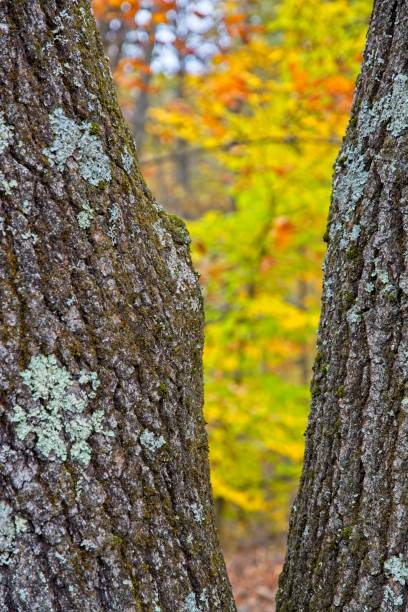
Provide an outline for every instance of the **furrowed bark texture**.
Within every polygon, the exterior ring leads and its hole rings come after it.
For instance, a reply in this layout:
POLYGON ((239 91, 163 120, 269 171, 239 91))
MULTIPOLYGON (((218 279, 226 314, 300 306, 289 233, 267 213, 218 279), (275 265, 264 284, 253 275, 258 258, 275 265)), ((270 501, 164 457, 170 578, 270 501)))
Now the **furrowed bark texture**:
POLYGON ((312 408, 307 431, 304 466, 300 489, 291 514, 287 557, 280 583, 278 611, 327 610, 367 611, 408 609, 408 389, 408 283, 407 260, 408 211, 408 4, 401 0, 376 0, 374 7, 362 68, 353 105, 352 117, 335 169, 333 195, 328 227, 328 250, 325 263, 323 303, 312 389, 312 408))
POLYGON ((1 0, 0 5, 0 598, 1 611, 183 611, 234 610, 234 606, 216 534, 208 473, 207 440, 202 413, 202 364, 203 317, 199 285, 190 263, 188 234, 180 221, 165 214, 146 189, 137 166, 133 142, 123 122, 87 0, 1 0))

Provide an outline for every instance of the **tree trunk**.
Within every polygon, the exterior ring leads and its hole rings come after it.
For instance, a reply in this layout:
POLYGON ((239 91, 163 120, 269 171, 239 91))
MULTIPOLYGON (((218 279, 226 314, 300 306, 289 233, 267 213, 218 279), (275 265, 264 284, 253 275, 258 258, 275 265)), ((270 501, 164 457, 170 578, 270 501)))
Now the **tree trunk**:
POLYGON ((312 406, 307 432, 304 465, 300 488, 291 516, 287 558, 281 579, 278 600, 278 611, 327 610, 363 611, 408 609, 408 389, 408 283, 407 260, 408 218, 408 80, 407 65, 408 15, 406 2, 402 0, 376 0, 349 127, 336 167, 328 231, 328 249, 325 265, 323 303, 312 389, 312 406))
POLYGON ((164 213, 154 202, 138 170, 132 138, 124 126, 88 2, 84 0, 3 0, 0 4, 0 417, 0 611, 184 611, 234 610, 234 606, 216 534, 208 471, 207 442, 202 413, 202 305, 198 283, 190 261, 185 225, 164 213))

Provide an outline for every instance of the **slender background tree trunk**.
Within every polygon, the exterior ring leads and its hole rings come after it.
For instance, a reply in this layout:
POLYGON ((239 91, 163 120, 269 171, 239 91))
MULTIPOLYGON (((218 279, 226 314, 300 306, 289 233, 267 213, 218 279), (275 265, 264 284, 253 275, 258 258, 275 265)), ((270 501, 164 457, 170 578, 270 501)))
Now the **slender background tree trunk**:
POLYGON ((6 611, 184 611, 234 610, 234 606, 215 530, 207 461, 207 441, 202 413, 202 306, 199 286, 190 262, 187 233, 182 223, 164 213, 154 202, 141 177, 134 154, 133 141, 123 123, 88 1, 4 0, 0 4, 0 485, 0 609, 6 611))
POLYGON ((323 303, 312 391, 312 406, 307 433, 304 467, 299 493, 292 510, 287 557, 278 593, 278 610, 340 610, 355 611, 407 609, 408 549, 408 392, 406 388, 408 372, 408 301, 407 244, 408 222, 407 157, 408 135, 408 9, 405 1, 376 0, 349 127, 336 167, 328 233, 328 249, 325 266, 323 303))

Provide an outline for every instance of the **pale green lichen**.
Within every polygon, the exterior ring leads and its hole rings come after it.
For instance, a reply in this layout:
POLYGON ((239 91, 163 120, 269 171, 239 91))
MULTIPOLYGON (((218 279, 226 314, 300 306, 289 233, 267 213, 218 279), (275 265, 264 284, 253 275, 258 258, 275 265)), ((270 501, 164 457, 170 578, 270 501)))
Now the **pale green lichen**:
POLYGON ((93 392, 89 394, 88 393, 89 397, 94 397, 97 390, 100 386, 100 382, 97 373, 93 371, 89 372, 85 370, 81 370, 78 382, 82 385, 86 384, 90 384, 93 390, 93 392))
POLYGON ((361 313, 357 307, 353 306, 348 312, 346 316, 346 318, 349 324, 356 324, 360 322, 361 320, 361 313))
POLYGON ((21 517, 16 516, 14 520, 15 522, 15 531, 17 535, 19 535, 26 532, 28 528, 28 521, 21 517))
MULTIPOLYGON (((343 236, 340 241, 340 247, 341 249, 345 249, 350 246, 350 242, 356 242, 358 239, 360 235, 361 231, 361 229, 359 225, 354 225, 351 231, 352 232, 345 231, 347 232, 343 232, 343 236)), ((343 229, 340 225, 340 231, 343 229)))
MULTIPOLYGON (((387 124, 387 131, 394 137, 400 136, 408 127, 408 76, 399 73, 394 79, 391 92, 377 100, 371 107, 366 100, 362 102, 358 115, 358 125, 355 131, 357 142, 344 148, 336 162, 336 171, 334 183, 334 200, 338 204, 343 221, 347 223, 351 220, 357 204, 363 197, 368 178, 367 166, 369 159, 366 155, 367 148, 365 139, 378 131, 383 124, 387 124)), ((338 232, 342 230, 342 224, 330 228, 330 239, 333 240, 338 232)), ((344 231, 341 247, 347 246, 348 239, 344 239, 344 231)), ((389 172, 395 172, 395 162, 389 166, 389 172)), ((351 240, 356 240, 359 236, 354 234, 351 240)))
POLYGON ((208 597, 207 588, 204 588, 200 595, 200 599, 199 597, 200 602, 205 608, 205 609, 209 606, 208 597))
POLYGON ((184 612, 200 612, 200 608, 197 606, 197 602, 195 594, 193 592, 189 593, 185 599, 183 608, 184 612))
POLYGON ((30 434, 36 434, 36 450, 43 457, 65 461, 69 455, 71 459, 88 466, 91 456, 91 449, 88 442, 92 433, 100 433, 109 437, 115 435, 110 431, 104 431, 102 425, 104 417, 103 411, 96 411, 92 414, 85 414, 90 400, 94 398, 100 383, 96 373, 82 370, 77 381, 73 378, 66 368, 59 366, 54 356, 37 355, 31 358, 28 368, 21 373, 24 383, 29 387, 34 404, 24 408, 19 405, 14 405, 11 420, 15 425, 16 435, 22 441, 30 434), (80 387, 88 386, 92 388, 87 390, 80 387))
POLYGON ((129 151, 127 147, 125 147, 123 152, 121 156, 122 163, 124 168, 129 175, 133 164, 133 157, 129 151))
POLYGON ((29 214, 31 210, 31 205, 29 201, 28 200, 24 200, 21 207, 24 214, 29 214))
POLYGON ((387 271, 381 268, 382 264, 380 258, 374 259, 374 264, 375 268, 371 275, 372 278, 377 278, 381 283, 383 287, 382 290, 384 294, 389 295, 396 294, 396 290, 393 284, 390 279, 387 271))
POLYGON ((387 128, 390 133, 395 137, 399 136, 404 131, 408 128, 408 76, 399 73, 394 80, 392 93, 386 112, 390 118, 390 122, 387 128))
POLYGON ((390 605, 391 609, 394 610, 402 607, 403 603, 403 595, 401 594, 396 594, 393 590, 388 584, 385 588, 384 593, 384 601, 385 603, 390 605))
POLYGON ((191 591, 184 600, 184 604, 182 610, 185 612, 201 612, 202 608, 207 609, 209 605, 208 600, 207 587, 201 593, 199 599, 200 607, 197 603, 196 595, 191 591))
POLYGON ((383 270, 379 270, 377 273, 378 280, 379 279, 383 284, 387 285, 390 281, 389 282, 389 277, 387 272, 383 270))
POLYGON ((34 245, 37 244, 38 240, 38 236, 34 233, 30 231, 29 231, 22 234, 21 233, 21 238, 24 240, 31 240, 34 245))
POLYGON ((117 204, 113 204, 109 212, 109 226, 107 234, 110 238, 113 245, 116 245, 118 241, 119 226, 119 222, 121 217, 121 210, 117 204))
POLYGON ((384 602, 390 605, 391 609, 394 610, 403 606, 403 594, 399 591, 406 585, 408 577, 408 566, 401 553, 398 557, 396 556, 389 558, 384 564, 384 570, 387 576, 392 579, 393 583, 392 587, 389 585, 386 586, 384 592, 384 602))
POLYGON ((4 113, 0 111, 0 156, 5 151, 12 141, 13 136, 14 132, 14 128, 6 124, 4 117, 4 113))
POLYGON ((408 577, 408 566, 403 557, 401 553, 398 557, 396 556, 389 558, 384 564, 384 569, 387 575, 391 576, 395 581, 404 586, 408 577))
POLYGON ((166 210, 165 209, 157 200, 153 201, 153 206, 158 213, 162 213, 166 210))
POLYGON ((18 184, 16 180, 15 179, 7 180, 2 172, 0 172, 0 188, 6 195, 10 195, 12 194, 12 190, 18 186, 18 184))
MULTIPOLYGON (((161 221, 159 220, 152 224, 152 228, 156 234, 161 245, 166 251, 165 262, 171 276, 176 283, 176 293, 184 292, 190 287, 197 285, 197 280, 187 261, 178 254, 171 235, 164 227, 161 221)), ((192 310, 199 310, 200 305, 196 300, 191 300, 192 310)))
POLYGON ((356 205, 362 197, 368 177, 368 173, 365 169, 365 160, 354 147, 347 147, 342 153, 342 158, 337 163, 336 168, 345 167, 346 173, 338 173, 334 181, 334 191, 340 210, 344 215, 344 219, 349 222, 351 215, 356 205))
POLYGON ((85 539, 81 541, 80 546, 86 550, 88 551, 92 551, 96 549, 97 547, 93 541, 85 539))
POLYGON ((361 231, 361 229, 359 225, 357 224, 358 225, 354 225, 351 232, 350 237, 352 241, 357 241, 360 235, 361 231))
POLYGON ((140 443, 151 451, 154 452, 162 447, 166 442, 163 436, 157 436, 152 432, 147 429, 141 434, 140 439, 140 443))
POLYGON ((0 502, 0 565, 10 565, 15 554, 16 550, 16 540, 18 536, 27 531, 27 522, 24 518, 17 516, 13 516, 13 511, 11 506, 4 502, 0 502))
POLYGON ((363 102, 360 110, 359 117, 358 130, 362 138, 370 135, 376 132, 379 126, 383 123, 388 122, 387 129, 394 137, 400 136, 408 127, 408 77, 403 74, 397 74, 393 81, 392 91, 385 96, 376 101, 371 109, 366 101, 363 102))
POLYGON ((202 505, 199 503, 192 503, 191 506, 192 513, 195 521, 199 523, 203 522, 204 518, 204 513, 202 505))
POLYGON ((71 20, 73 19, 72 15, 69 14, 67 10, 64 10, 60 12, 59 16, 60 20, 64 19, 71 20))
POLYGON ((83 203, 80 211, 77 215, 77 220, 79 225, 81 229, 88 229, 91 225, 91 223, 94 218, 95 214, 93 208, 87 203, 83 203))
POLYGON ((3 502, 0 502, 0 565, 9 565, 11 561, 14 552, 16 535, 15 530, 15 524, 13 518, 12 508, 7 504, 3 502))
POLYGON ((68 159, 74 157, 78 164, 80 175, 93 186, 97 186, 103 182, 109 182, 111 178, 110 160, 103 150, 101 142, 93 132, 93 127, 91 123, 83 122, 79 124, 67 117, 62 108, 57 108, 50 114, 50 122, 54 135, 54 140, 50 147, 44 148, 43 152, 50 164, 62 172, 68 159))

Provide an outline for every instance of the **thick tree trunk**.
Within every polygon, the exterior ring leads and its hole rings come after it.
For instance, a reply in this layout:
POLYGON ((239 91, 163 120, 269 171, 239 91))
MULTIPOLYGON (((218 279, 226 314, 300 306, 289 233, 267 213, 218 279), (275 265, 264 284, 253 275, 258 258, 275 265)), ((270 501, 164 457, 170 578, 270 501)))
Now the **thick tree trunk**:
POLYGON ((407 261, 408 215, 408 50, 408 8, 404 0, 376 0, 350 124, 336 167, 328 233, 328 249, 325 266, 323 306, 312 390, 312 407, 307 433, 304 468, 299 493, 292 510, 287 557, 278 593, 278 611, 327 610, 408 610, 408 321, 408 282, 407 261))
POLYGON ((184 611, 233 610, 234 606, 215 530, 208 471, 206 434, 202 414, 202 306, 198 283, 190 264, 187 233, 182 223, 166 215, 153 201, 140 176, 131 137, 122 120, 89 5, 85 0, 3 0, 0 4, 0 478, 0 611, 184 611))

